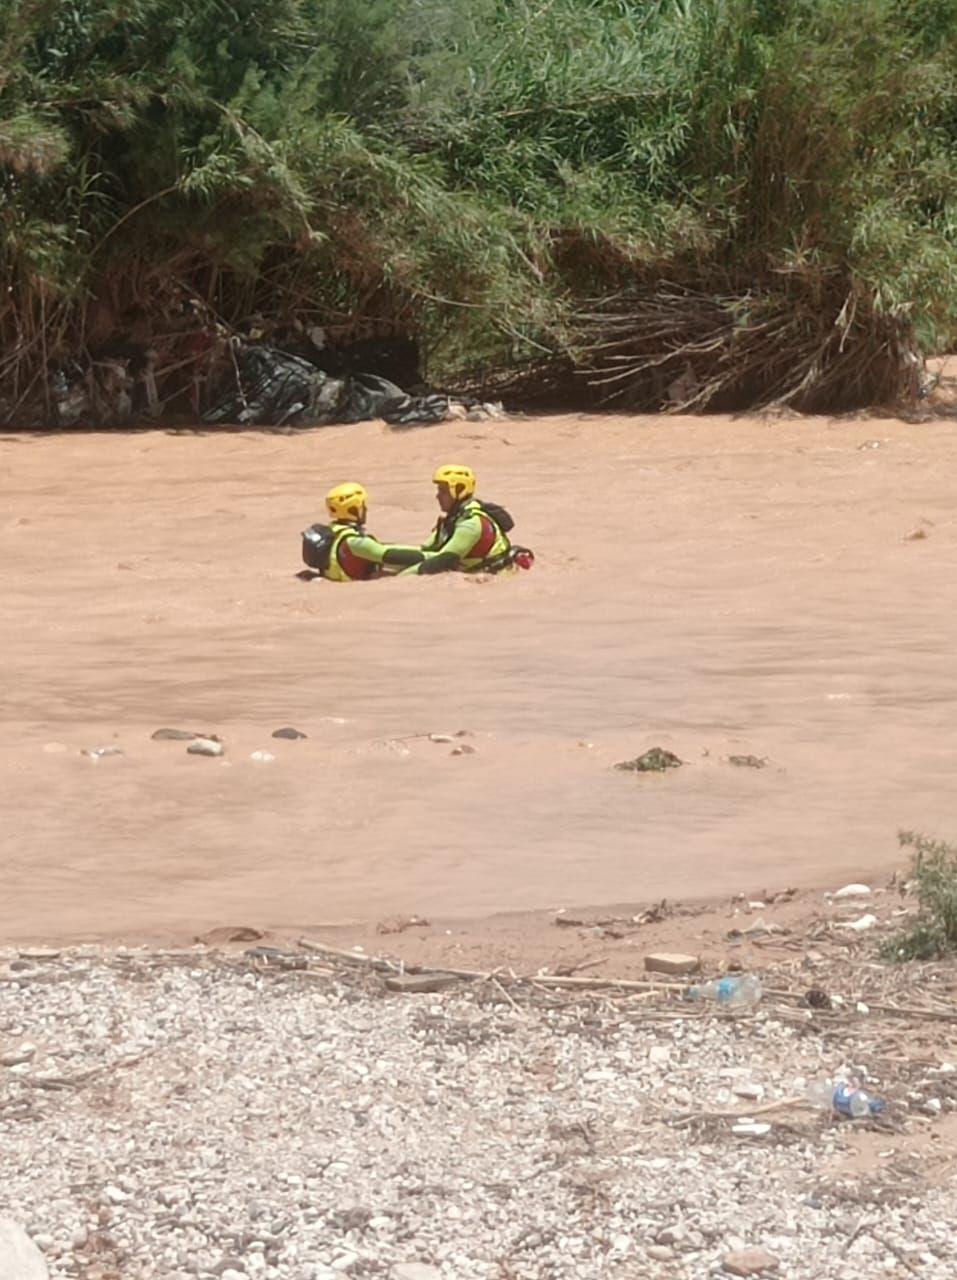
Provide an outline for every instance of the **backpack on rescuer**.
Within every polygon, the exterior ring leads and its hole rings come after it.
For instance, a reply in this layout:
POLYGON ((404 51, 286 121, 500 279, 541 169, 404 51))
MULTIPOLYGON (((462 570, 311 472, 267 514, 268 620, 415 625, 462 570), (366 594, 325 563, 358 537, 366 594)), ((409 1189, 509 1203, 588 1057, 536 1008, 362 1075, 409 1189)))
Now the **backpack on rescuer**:
MULTIPOLYGON (((534 553, 528 548, 515 544, 509 544, 508 549, 498 557, 486 560, 482 567, 485 572, 496 573, 515 567, 525 570, 530 569, 534 563, 534 553)), ((484 513, 488 515, 506 537, 514 527, 515 522, 512 516, 504 507, 492 502, 480 500, 479 505, 484 513)))
POLYGON ((515 523, 514 519, 504 507, 492 502, 482 500, 478 503, 482 509, 495 523, 502 532, 507 535, 514 527, 515 523))
POLYGON ((321 573, 328 570, 330 562, 330 557, 336 538, 336 533, 330 526, 319 523, 311 525, 307 530, 302 532, 302 559, 308 567, 321 573))

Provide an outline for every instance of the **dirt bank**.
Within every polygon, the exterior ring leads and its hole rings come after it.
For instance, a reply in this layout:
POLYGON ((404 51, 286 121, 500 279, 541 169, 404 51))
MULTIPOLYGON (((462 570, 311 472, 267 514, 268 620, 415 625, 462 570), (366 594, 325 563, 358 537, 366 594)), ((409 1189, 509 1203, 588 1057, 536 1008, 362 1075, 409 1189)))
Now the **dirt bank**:
POLYGON ((874 876, 897 865, 896 829, 951 830, 957 692, 953 488, 957 432, 955 421, 662 419, 570 416, 393 432, 379 425, 279 433, 3 435, 0 439, 0 583, 4 661, 0 724, 0 818, 6 938, 191 932, 229 921, 292 927, 406 911, 452 916, 577 904, 695 897, 874 876), (534 571, 511 580, 415 579, 351 587, 297 581, 299 529, 320 516, 323 490, 346 477, 363 481, 372 493, 372 529, 386 537, 417 539, 434 518, 429 472, 447 458, 474 464, 484 493, 515 510, 520 537, 540 554, 534 571), (187 756, 182 743, 149 740, 160 725, 220 733, 228 746, 224 761, 187 756), (656 743, 676 751, 688 764, 661 777, 617 773, 609 766, 656 743), (474 755, 418 736, 463 730, 474 755), (80 749, 116 742, 126 754, 91 762, 80 749), (309 734, 305 742, 272 741, 270 731, 288 723, 309 734), (728 764, 731 753, 767 758, 761 770, 728 764), (260 748, 277 756, 265 765, 249 759, 260 748))

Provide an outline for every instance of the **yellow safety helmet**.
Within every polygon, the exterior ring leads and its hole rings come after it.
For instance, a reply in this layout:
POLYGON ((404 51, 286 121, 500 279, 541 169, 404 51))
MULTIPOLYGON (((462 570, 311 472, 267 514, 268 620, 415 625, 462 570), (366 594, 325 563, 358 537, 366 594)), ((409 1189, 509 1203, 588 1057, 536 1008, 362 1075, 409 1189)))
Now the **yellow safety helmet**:
POLYGON ((366 490, 359 484, 352 482, 346 482, 335 487, 326 494, 325 501, 328 512, 335 520, 350 521, 360 521, 368 502, 366 490))
POLYGON ((474 495, 476 488, 476 478, 474 473, 469 467, 456 464, 446 464, 438 468, 433 475, 433 483, 447 485, 455 501, 459 502, 474 495))

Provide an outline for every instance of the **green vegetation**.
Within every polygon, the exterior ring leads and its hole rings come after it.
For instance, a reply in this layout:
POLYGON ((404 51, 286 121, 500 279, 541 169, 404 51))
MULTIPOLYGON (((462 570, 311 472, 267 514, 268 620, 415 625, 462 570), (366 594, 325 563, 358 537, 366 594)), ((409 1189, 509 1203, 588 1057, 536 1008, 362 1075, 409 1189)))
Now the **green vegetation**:
POLYGON ((333 337, 406 334, 421 342, 430 376, 448 381, 480 368, 519 375, 514 385, 639 407, 755 404, 784 399, 805 407, 841 407, 914 394, 919 354, 946 348, 957 333, 957 0, 260 0, 0 0, 0 419, 49 419, 49 369, 74 363, 81 369, 121 345, 157 351, 165 402, 195 376, 185 336, 215 321, 225 332, 254 314, 268 333, 320 325, 333 337))
POLYGON ((881 947, 883 958, 902 961, 933 959, 957 950, 957 846, 916 833, 900 832, 900 845, 914 849, 912 873, 919 903, 919 915, 910 929, 889 939, 881 947))

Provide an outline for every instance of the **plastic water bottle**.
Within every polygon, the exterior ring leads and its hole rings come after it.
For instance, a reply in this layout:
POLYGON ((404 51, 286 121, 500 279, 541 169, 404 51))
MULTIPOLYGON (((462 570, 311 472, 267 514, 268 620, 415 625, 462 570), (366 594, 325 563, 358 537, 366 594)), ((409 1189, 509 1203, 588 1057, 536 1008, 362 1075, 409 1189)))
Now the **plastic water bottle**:
POLYGON ((806 1087, 805 1097, 811 1105, 823 1110, 830 1110, 842 1115, 857 1118, 880 1113, 886 1105, 882 1099, 873 1097, 864 1090, 846 1081, 824 1079, 810 1082, 806 1087))
POLYGON ((741 976, 729 976, 688 987, 687 999, 711 1001, 726 1007, 738 1008, 755 1006, 762 998, 762 988, 759 978, 753 974, 741 976))

